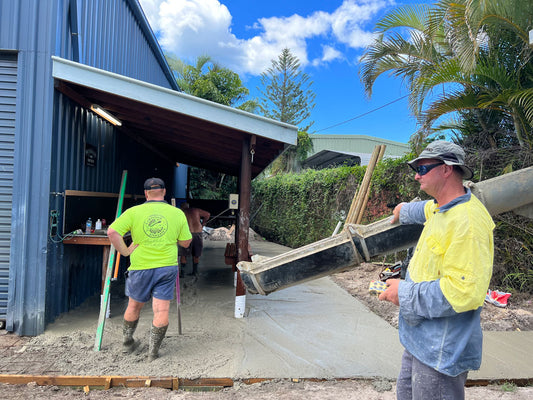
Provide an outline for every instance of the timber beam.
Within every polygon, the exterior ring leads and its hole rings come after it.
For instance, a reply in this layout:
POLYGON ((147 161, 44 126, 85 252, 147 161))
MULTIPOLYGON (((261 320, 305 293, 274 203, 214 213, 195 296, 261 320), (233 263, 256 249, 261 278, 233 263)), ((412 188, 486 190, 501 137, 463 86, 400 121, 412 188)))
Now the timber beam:
MULTIPOLYGON (((30 375, 0 374, 0 383, 11 384, 23 384, 34 383, 40 386, 52 386, 83 387, 86 392, 95 389, 102 389, 107 390, 113 387, 128 388, 153 387, 163 388, 174 390, 178 389, 196 391, 220 389, 233 386, 237 382, 249 385, 268 381, 279 380, 272 378, 251 378, 243 379, 221 378, 205 378, 191 379, 172 377, 126 376, 76 376, 30 375)), ((505 383, 512 383, 520 387, 533 386, 533 378, 502 379, 468 379, 465 386, 469 387, 476 386, 501 385, 505 383)), ((331 379, 315 378, 286 378, 294 383, 306 381, 311 382, 324 382, 331 381, 331 379)), ((366 380, 370 378, 360 377, 351 378, 334 378, 335 381, 358 380, 366 380)))

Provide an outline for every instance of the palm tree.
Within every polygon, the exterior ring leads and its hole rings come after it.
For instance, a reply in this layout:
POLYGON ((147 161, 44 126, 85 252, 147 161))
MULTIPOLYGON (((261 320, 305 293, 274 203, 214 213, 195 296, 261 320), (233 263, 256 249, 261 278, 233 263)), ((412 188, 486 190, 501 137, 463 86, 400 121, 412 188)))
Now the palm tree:
POLYGON ((531 64, 531 50, 528 45, 528 31, 531 27, 533 2, 486 0, 443 0, 432 6, 407 6, 395 10, 381 20, 377 26, 380 36, 368 49, 363 58, 362 77, 367 93, 371 96, 371 89, 378 76, 385 72, 389 72, 404 79, 410 90, 410 106, 426 135, 448 125, 434 126, 435 122, 445 114, 478 110, 470 116, 482 117, 490 114, 479 110, 491 110, 490 116, 499 115, 496 120, 506 121, 510 119, 514 128, 513 134, 520 146, 531 148, 533 144, 532 128, 533 124, 533 70, 531 64), (410 37, 404 38, 400 33, 406 30, 410 37), (442 94, 431 97, 442 90, 442 94))
POLYGON ((361 76, 367 95, 372 96, 372 87, 379 76, 386 73, 404 79, 410 91, 409 103, 412 111, 417 116, 420 112, 424 99, 418 91, 420 87, 420 82, 424 77, 432 75, 439 64, 450 58, 451 50, 445 38, 444 26, 435 19, 434 7, 427 5, 412 5, 398 8, 387 15, 376 25, 379 35, 369 47, 362 58, 361 76), (409 32, 407 38, 402 35, 403 31, 409 32))

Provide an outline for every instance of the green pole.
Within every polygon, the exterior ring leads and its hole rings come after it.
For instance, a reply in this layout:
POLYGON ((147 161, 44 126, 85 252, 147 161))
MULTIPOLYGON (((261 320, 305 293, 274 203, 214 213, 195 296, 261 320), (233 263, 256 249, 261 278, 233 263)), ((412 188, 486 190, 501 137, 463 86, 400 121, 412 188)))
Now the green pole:
MULTIPOLYGON (((109 298, 110 284, 113 271, 115 255, 116 251, 113 245, 111 244, 110 248, 108 264, 106 272, 103 296, 102 297, 98 324, 94 348, 94 351, 100 351, 102 341, 109 298)), ((115 220, 121 215, 125 190, 127 174, 127 170, 124 170, 123 173, 115 220)))

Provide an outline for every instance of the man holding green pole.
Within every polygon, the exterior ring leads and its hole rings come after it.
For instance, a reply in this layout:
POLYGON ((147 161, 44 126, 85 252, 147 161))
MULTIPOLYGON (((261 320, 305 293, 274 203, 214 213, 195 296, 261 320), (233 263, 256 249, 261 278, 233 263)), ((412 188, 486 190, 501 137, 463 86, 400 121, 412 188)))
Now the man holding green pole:
POLYGON ((185 248, 190 245, 192 238, 185 215, 182 211, 168 204, 164 199, 166 191, 164 182, 158 178, 148 178, 144 184, 145 203, 128 209, 109 226, 108 231, 109 240, 122 256, 130 256, 130 266, 127 272, 126 287, 126 295, 130 298, 124 315, 123 330, 123 353, 131 353, 136 346, 133 335, 137 326, 141 310, 145 303, 151 299, 154 316, 150 333, 149 354, 150 361, 158 357, 160 346, 168 328, 170 303, 173 298, 178 270, 178 245, 185 248), (132 244, 127 247, 122 236, 131 231, 132 244))

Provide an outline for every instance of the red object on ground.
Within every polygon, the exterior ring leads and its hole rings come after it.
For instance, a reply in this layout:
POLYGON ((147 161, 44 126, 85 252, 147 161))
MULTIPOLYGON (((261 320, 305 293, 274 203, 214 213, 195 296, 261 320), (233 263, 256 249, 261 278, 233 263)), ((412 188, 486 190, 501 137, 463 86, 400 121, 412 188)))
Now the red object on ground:
POLYGON ((507 305, 508 300, 512 293, 508 293, 502 292, 495 290, 494 291, 489 289, 486 296, 485 301, 486 301, 496 306, 501 307, 506 307, 507 305))

